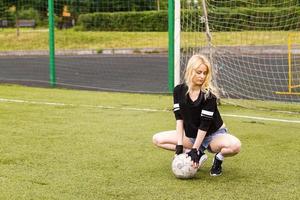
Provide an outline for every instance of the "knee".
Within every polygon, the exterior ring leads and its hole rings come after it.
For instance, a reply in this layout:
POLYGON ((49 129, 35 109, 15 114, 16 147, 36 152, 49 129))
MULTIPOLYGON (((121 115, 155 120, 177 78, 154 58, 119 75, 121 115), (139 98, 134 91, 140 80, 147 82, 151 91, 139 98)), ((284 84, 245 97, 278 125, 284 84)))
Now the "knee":
POLYGON ((234 142, 231 149, 233 150, 231 151, 235 154, 238 154, 241 150, 241 144, 240 140, 238 140, 234 142))
POLYGON ((158 134, 154 134, 156 135, 153 135, 152 140, 153 144, 157 146, 159 146, 157 145, 161 142, 159 142, 159 138, 158 134))
MULTIPOLYGON (((228 155, 233 156, 239 153, 241 149, 241 142, 237 139, 236 139, 232 141, 226 145, 223 146, 225 146, 224 151, 223 153, 228 155)), ((223 150, 222 148, 221 152, 223 150)))

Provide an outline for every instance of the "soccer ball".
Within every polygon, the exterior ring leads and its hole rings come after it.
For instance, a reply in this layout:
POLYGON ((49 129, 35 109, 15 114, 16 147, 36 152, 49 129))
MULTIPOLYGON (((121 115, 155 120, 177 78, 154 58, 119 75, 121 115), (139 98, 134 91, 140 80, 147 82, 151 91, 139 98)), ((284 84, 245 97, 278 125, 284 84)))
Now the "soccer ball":
POLYGON ((175 177, 182 179, 187 179, 192 178, 196 175, 197 171, 197 168, 195 168, 192 166, 193 162, 192 162, 190 157, 185 153, 182 154, 178 155, 177 154, 174 158, 172 162, 172 172, 174 173, 175 177))

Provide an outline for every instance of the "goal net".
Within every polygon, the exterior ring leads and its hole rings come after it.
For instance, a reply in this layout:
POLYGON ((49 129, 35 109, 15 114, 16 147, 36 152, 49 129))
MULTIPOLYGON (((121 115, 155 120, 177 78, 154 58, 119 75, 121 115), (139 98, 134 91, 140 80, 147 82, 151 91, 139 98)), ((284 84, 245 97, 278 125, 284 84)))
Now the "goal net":
POLYGON ((215 83, 219 89, 221 95, 222 101, 248 107, 259 108, 257 107, 280 110, 295 110, 300 111, 299 104, 300 98, 300 8, 299 1, 293 0, 270 0, 266 1, 256 0, 230 0, 226 1, 214 0, 185 0, 181 2, 181 12, 180 57, 181 75, 189 57, 193 54, 200 53, 207 55, 210 59, 213 65, 215 83))

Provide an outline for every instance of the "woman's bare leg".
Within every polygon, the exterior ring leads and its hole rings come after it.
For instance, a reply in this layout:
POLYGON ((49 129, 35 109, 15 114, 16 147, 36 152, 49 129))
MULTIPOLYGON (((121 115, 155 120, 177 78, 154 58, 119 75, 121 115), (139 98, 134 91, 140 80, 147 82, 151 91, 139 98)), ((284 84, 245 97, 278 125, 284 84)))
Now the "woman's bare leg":
POLYGON ((241 148, 241 143, 239 139, 232 135, 228 134, 224 134, 216 136, 210 143, 210 150, 211 148, 212 152, 219 153, 219 152, 225 157, 233 156, 239 153, 241 148))
POLYGON ((209 145, 212 152, 216 153, 215 158, 214 156, 213 164, 210 171, 210 175, 213 176, 220 176, 222 173, 222 165, 221 167, 224 157, 226 157, 233 156, 239 153, 241 148, 241 143, 239 139, 232 135, 228 134, 224 134, 220 135, 215 136, 209 145))
MULTIPOLYGON (((177 137, 176 131, 174 130, 170 130, 172 131, 166 131, 160 132, 154 135, 153 138, 153 143, 157 146, 161 148, 163 148, 169 150, 175 150, 176 145, 178 140, 177 137)), ((183 144, 184 148, 189 149, 191 149, 193 144, 190 141, 185 135, 183 139, 183 144)))

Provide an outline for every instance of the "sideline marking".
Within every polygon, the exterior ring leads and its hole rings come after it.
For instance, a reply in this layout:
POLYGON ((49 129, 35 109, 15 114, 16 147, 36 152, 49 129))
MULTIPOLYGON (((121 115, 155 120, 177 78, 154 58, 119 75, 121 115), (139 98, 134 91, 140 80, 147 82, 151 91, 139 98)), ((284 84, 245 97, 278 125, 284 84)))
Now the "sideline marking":
MULTIPOLYGON (((130 110, 138 111, 155 112, 172 112, 169 110, 149 109, 137 108, 129 107, 121 108, 123 107, 119 107, 96 105, 87 105, 81 104, 83 105, 77 104, 55 103, 56 102, 45 102, 31 101, 15 99, 10 99, 0 98, 0 102, 18 103, 25 104, 43 105, 56 106, 76 106, 94 108, 111 109, 130 110)), ((242 118, 259 120, 272 121, 290 123, 300 123, 300 120, 292 120, 280 119, 272 118, 258 117, 243 115, 225 114, 221 114, 222 116, 229 117, 242 118)))
POLYGON ((287 120, 283 119, 269 118, 260 117, 248 116, 242 115, 226 114, 222 114, 220 115, 228 117, 243 118, 260 120, 271 121, 283 122, 290 123, 300 123, 300 121, 296 120, 287 120))

